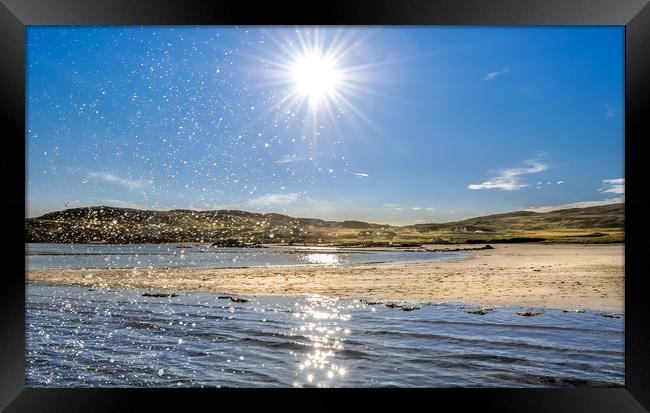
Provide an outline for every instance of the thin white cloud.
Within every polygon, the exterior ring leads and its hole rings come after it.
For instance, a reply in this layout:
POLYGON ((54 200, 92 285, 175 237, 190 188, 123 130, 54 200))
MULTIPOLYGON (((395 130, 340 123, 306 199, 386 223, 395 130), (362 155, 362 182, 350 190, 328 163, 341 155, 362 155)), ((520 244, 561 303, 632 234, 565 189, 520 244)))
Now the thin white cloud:
POLYGON ((562 184, 565 182, 562 180, 560 180, 555 183, 558 185, 562 184))
POLYGON ((605 117, 610 118, 614 117, 615 114, 613 109, 610 105, 606 104, 605 105, 605 117))
POLYGON ((431 207, 411 206, 400 206, 400 204, 392 203, 384 203, 383 205, 384 207, 392 209, 396 211, 412 210, 413 211, 432 211, 436 208, 431 207))
POLYGON ((242 209, 242 207, 252 212, 268 213, 271 212, 281 212, 296 217, 315 217, 323 219, 334 219, 347 204, 344 200, 332 199, 313 198, 305 193, 300 193, 293 192, 289 193, 268 193, 249 200, 243 203, 237 203, 230 208, 242 209))
POLYGON ((601 188, 601 192, 604 193, 620 194, 624 194, 625 190, 625 178, 617 178, 615 179, 608 179, 602 180, 603 184, 603 188, 601 188))
POLYGON ((307 158, 297 156, 296 154, 289 154, 285 155, 281 158, 275 161, 276 163, 280 164, 284 164, 301 161, 305 160, 307 158))
POLYGON ((367 177, 370 175, 366 173, 355 173, 354 175, 358 177, 367 177))
POLYGON ((530 160, 525 162, 530 166, 527 167, 502 169, 498 171, 498 174, 489 180, 479 184, 470 184, 467 188, 471 190, 490 189, 497 189, 507 191, 519 190, 529 186, 528 184, 524 184, 520 181, 522 176, 541 172, 548 169, 548 166, 535 160, 530 160))
POLYGON ((154 181, 150 180, 138 179, 133 179, 123 178, 108 172, 90 172, 87 177, 97 179, 107 182, 114 183, 127 188, 131 190, 135 189, 139 189, 152 186, 154 181))
POLYGON ((490 72, 485 75, 481 80, 491 80, 499 76, 502 76, 506 74, 511 70, 507 68, 506 69, 490 72))
POLYGON ((304 201, 306 198, 301 196, 297 193, 289 193, 285 194, 277 193, 269 193, 256 198, 252 199, 248 201, 247 205, 257 207, 273 206, 284 205, 288 205, 293 204, 300 201, 304 201))
POLYGON ((624 198, 619 197, 604 200, 584 201, 551 206, 537 207, 525 209, 526 211, 537 212, 541 213, 564 209, 575 208, 582 208, 605 205, 615 204, 624 202, 624 198))

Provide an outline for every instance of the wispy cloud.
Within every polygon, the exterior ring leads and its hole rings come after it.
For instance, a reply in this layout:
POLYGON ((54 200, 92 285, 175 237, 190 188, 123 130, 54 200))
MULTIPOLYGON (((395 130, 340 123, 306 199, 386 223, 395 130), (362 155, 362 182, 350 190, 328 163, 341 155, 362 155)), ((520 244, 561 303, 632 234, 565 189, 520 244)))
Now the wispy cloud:
POLYGON ((542 213, 547 212, 564 209, 575 208, 582 208, 605 205, 615 204, 624 202, 624 198, 619 197, 603 200, 585 201, 569 203, 559 205, 538 207, 531 208, 525 209, 527 211, 538 212, 542 213))
POLYGON ((406 208, 396 203, 383 203, 384 207, 392 209, 396 211, 402 211, 406 208))
POLYGON ((384 203, 383 206, 390 209, 397 211, 403 211, 407 210, 416 211, 426 211, 430 212, 435 210, 435 208, 433 207, 411 206, 406 206, 394 203, 384 203))
POLYGON ((297 193, 269 193, 250 200, 246 203, 250 206, 259 207, 271 206, 288 205, 298 202, 306 200, 308 198, 302 196, 297 193))
POLYGON ((366 173, 355 173, 354 175, 358 177, 367 177, 370 175, 366 173))
POLYGON ((296 154, 288 154, 275 161, 276 163, 280 164, 284 164, 301 161, 305 160, 307 158, 297 156, 296 154))
POLYGON ((615 113, 613 109, 610 105, 606 104, 604 106, 605 110, 605 114, 604 112, 605 117, 610 118, 614 117, 615 113))
POLYGON ((617 178, 615 179, 608 179, 602 180, 603 188, 601 188, 601 192, 604 193, 620 194, 624 194, 625 190, 625 178, 617 178))
POLYGON ((123 178, 108 172, 90 172, 87 177, 97 179, 107 182, 114 183, 127 188, 131 190, 135 189, 139 189, 152 186, 153 182, 152 180, 136 179, 123 178))
POLYGON ((344 201, 346 200, 314 198, 306 193, 301 193, 291 192, 289 193, 268 193, 249 200, 243 203, 238 203, 231 208, 238 208, 244 207, 248 210, 262 213, 279 212, 298 217, 307 217, 311 216, 323 219, 338 219, 337 215, 350 206, 344 201))
POLYGON ((529 160, 525 162, 529 167, 511 168, 503 169, 499 170, 497 174, 489 180, 479 184, 470 184, 467 188, 471 190, 488 189, 496 189, 508 191, 517 190, 530 186, 520 182, 522 176, 541 172, 548 169, 548 166, 535 160, 529 160))
POLYGON ((509 73, 510 69, 506 68, 507 69, 504 69, 487 73, 481 80, 491 80, 499 76, 502 76, 508 73, 509 73))

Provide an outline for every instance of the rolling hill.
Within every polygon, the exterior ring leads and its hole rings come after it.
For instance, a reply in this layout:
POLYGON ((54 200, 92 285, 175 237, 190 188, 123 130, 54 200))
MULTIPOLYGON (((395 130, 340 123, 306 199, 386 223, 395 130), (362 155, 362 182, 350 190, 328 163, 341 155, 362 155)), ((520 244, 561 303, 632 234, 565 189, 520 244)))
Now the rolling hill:
POLYGON ((189 210, 152 211, 102 206, 70 209, 48 213, 39 217, 25 219, 25 242, 94 242, 117 243, 208 242, 224 245, 239 245, 271 243, 355 245, 418 245, 429 243, 523 242, 528 241, 555 242, 624 242, 624 203, 594 207, 566 209, 543 213, 522 211, 477 217, 455 222, 394 226, 355 221, 331 221, 309 218, 297 218, 275 213, 262 214, 236 210, 195 211, 189 210))

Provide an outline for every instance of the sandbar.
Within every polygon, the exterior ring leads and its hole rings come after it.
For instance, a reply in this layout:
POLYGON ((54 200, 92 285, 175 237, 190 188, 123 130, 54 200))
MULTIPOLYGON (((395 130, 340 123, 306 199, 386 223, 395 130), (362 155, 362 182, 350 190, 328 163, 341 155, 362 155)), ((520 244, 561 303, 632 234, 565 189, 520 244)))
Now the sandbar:
MULTIPOLYGON (((622 313, 624 309, 624 245, 536 244, 495 244, 493 249, 467 252, 469 258, 445 261, 317 267, 265 267, 214 269, 181 268, 159 269, 35 269, 26 271, 27 283, 42 283, 62 285, 80 285, 92 288, 145 288, 178 291, 208 291, 257 295, 287 295, 318 294, 333 297, 351 297, 385 301, 432 302, 437 303, 454 302, 488 306, 514 306, 534 308, 587 309, 622 313)), ((446 248, 432 245, 428 248, 446 248)))

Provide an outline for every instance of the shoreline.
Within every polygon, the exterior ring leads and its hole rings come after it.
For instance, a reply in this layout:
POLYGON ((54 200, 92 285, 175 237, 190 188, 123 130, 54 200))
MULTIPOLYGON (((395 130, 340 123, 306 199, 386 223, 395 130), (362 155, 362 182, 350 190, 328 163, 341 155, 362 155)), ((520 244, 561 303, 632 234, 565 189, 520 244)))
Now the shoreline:
POLYGON ((468 257, 437 261, 310 267, 299 266, 208 269, 201 268, 139 269, 34 269, 26 271, 26 282, 60 285, 74 285, 103 288, 115 287, 196 291, 257 295, 292 295, 317 294, 334 297, 363 298, 386 301, 431 302, 449 302, 483 306, 510 306, 536 308, 551 308, 571 310, 584 309, 624 313, 624 245, 564 244, 497 244, 494 249, 470 251, 463 251, 468 257))

